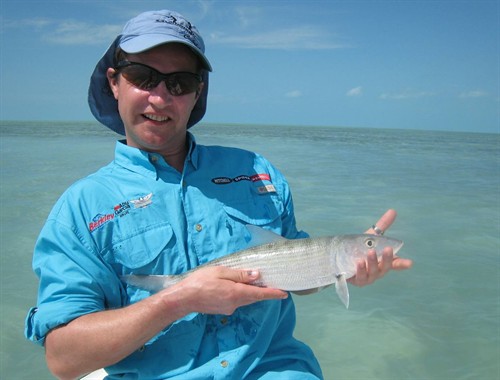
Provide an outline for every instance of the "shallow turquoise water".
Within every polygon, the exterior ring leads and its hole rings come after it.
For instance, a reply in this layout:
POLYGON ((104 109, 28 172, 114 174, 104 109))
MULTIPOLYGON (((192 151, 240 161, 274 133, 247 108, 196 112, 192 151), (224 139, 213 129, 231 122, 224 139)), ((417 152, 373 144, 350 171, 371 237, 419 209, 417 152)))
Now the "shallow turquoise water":
MULTIPOLYGON (((192 129, 199 143, 237 146, 257 151, 268 158, 284 172, 292 187, 299 226, 314 236, 360 232, 369 227, 387 208, 395 208, 400 215, 388 234, 406 241, 400 255, 415 259, 414 268, 410 272, 395 273, 367 288, 351 288, 351 307, 345 310, 332 289, 304 297, 296 297, 298 320, 296 335, 311 346, 321 362, 326 379, 500 379, 500 135, 411 131, 311 127, 204 125, 192 129)), ((116 136, 94 123, 25 123, 3 122, 0 127, 1 162, 0 167, 0 253, 0 379, 51 379, 44 362, 43 350, 24 340, 23 329, 25 313, 36 301, 36 278, 31 270, 31 258, 34 241, 51 207, 63 190, 75 180, 94 171, 112 159, 116 136)))

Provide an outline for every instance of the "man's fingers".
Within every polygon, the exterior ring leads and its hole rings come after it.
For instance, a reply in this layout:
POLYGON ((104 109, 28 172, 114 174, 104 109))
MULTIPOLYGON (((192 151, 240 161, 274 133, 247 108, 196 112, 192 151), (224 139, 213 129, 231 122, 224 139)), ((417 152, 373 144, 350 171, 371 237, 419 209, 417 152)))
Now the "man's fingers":
POLYGON ((258 270, 245 270, 233 269, 221 266, 212 268, 217 271, 217 277, 221 279, 230 280, 234 282, 247 284, 252 282, 258 279, 260 275, 258 270))
MULTIPOLYGON (((233 269, 220 266, 222 267, 214 267, 218 272, 218 278, 221 279, 232 281, 236 283, 246 284, 244 285, 251 284, 250 285, 260 277, 260 272, 257 270, 247 270, 233 269)), ((287 298, 288 294, 287 292, 277 289, 261 287, 256 286, 251 288, 246 289, 246 291, 252 294, 251 297, 254 297, 259 300, 272 299, 282 299, 287 298)))
POLYGON ((374 250, 370 250, 367 255, 367 260, 366 258, 369 279, 370 278, 376 277, 379 271, 379 264, 377 256, 375 251, 374 250))
MULTIPOLYGON (((375 224, 378 228, 384 232, 392 225, 395 220, 397 216, 397 212, 392 209, 387 210, 382 216, 375 224)), ((374 234, 376 233, 373 229, 372 227, 365 232, 370 234, 374 234)))
POLYGON ((392 263, 392 269, 395 270, 406 270, 411 268, 413 264, 413 260, 397 257, 395 257, 392 263))

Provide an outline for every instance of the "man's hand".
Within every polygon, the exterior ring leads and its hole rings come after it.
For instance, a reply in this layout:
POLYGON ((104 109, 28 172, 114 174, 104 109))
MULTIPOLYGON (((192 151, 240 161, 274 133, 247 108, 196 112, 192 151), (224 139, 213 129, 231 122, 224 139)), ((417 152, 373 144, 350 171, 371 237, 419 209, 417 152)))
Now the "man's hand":
POLYGON ((168 288, 162 292, 172 293, 172 289, 182 295, 182 305, 179 306, 186 309, 184 313, 196 312, 210 314, 222 314, 229 315, 233 313, 236 308, 264 300, 287 298, 288 293, 284 291, 276 289, 259 287, 249 284, 258 279, 259 275, 258 271, 250 270, 237 270, 219 266, 217 267, 209 267, 197 270, 169 290, 168 288))
MULTIPOLYGON (((360 260, 357 264, 357 271, 356 275, 348 280, 349 283, 358 286, 363 286, 368 285, 385 276, 385 274, 391 270, 403 270, 411 268, 413 261, 408 259, 400 258, 394 255, 392 248, 388 247, 383 250, 382 258, 379 263, 375 251, 371 250, 368 253, 367 259, 364 261, 360 260)), ((397 214, 395 210, 390 209, 385 213, 375 225, 378 229, 384 232, 392 225, 396 218, 397 214)), ((376 231, 372 228, 371 228, 365 232, 371 234, 376 234, 376 231)))

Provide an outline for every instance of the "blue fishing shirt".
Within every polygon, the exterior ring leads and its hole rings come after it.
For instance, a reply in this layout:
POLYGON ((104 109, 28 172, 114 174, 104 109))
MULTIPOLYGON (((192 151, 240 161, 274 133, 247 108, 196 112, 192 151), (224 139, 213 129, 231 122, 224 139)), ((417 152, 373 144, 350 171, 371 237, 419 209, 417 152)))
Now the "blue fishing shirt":
MULTIPOLYGON (((296 229, 292 199, 288 185, 282 174, 260 155, 235 148, 197 145, 192 135, 188 133, 189 151, 182 174, 169 166, 160 155, 143 151, 117 141, 114 161, 97 172, 73 184, 60 198, 49 215, 35 246, 33 268, 40 280, 37 306, 31 309, 26 320, 26 337, 36 343, 43 345, 47 332, 85 314, 126 306, 147 297, 150 293, 125 284, 119 277, 126 274, 180 274, 214 259, 245 248, 249 237, 245 224, 260 226, 292 239, 308 236, 296 229)), ((116 364, 107 368, 108 379, 322 379, 320 367, 311 350, 304 344, 294 339, 295 313, 293 301, 289 299, 265 301, 239 308, 230 316, 193 313, 171 324, 140 349, 116 364)))

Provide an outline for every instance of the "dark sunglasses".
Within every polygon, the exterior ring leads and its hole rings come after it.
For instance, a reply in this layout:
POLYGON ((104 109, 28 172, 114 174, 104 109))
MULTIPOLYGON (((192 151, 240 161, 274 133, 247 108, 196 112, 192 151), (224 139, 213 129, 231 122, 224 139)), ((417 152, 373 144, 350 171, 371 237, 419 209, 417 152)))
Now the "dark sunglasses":
POLYGON ((202 81, 201 75, 189 72, 175 72, 167 74, 162 73, 151 67, 141 63, 126 61, 120 61, 115 67, 116 72, 121 74, 126 80, 136 87, 143 90, 150 90, 158 86, 163 81, 171 95, 175 96, 179 96, 198 91, 199 85, 202 81))

